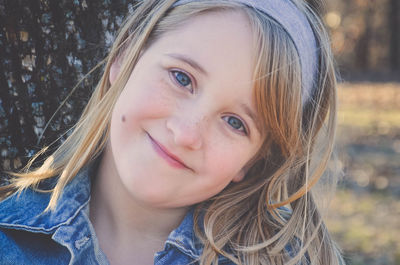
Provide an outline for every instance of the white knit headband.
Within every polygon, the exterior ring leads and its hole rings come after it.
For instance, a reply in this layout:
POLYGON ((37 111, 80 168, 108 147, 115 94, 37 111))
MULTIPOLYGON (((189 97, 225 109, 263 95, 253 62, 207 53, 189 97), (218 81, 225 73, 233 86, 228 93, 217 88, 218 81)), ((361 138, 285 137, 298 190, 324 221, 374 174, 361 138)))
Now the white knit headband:
MULTIPOLYGON (((232 1, 243 4, 249 7, 254 8, 264 13, 282 26, 292 40, 297 50, 300 61, 302 76, 302 101, 304 105, 312 95, 315 79, 317 75, 317 68, 318 60, 316 40, 312 29, 309 22, 306 17, 291 0, 231 0, 226 2, 232 1)), ((201 2, 198 0, 178 0, 173 6, 178 6, 193 2, 201 2)))

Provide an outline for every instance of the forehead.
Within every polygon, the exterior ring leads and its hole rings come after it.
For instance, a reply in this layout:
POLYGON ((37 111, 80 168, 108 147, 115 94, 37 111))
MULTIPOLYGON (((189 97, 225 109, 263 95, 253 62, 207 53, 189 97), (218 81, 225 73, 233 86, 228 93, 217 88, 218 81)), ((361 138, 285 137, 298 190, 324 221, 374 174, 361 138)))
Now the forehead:
POLYGON ((219 82, 221 87, 230 86, 232 93, 238 92, 243 89, 252 91, 253 85, 253 76, 255 61, 254 37, 252 28, 248 19, 244 13, 236 10, 223 11, 214 11, 195 16, 181 23, 175 28, 164 33, 153 43, 149 47, 146 52, 151 52, 153 56, 178 55, 188 58, 203 69, 210 81, 219 82))
MULTIPOLYGON (((237 10, 230 10, 228 11, 214 11, 195 16, 185 21, 174 29, 164 34, 164 41, 170 41, 165 45, 173 45, 180 49, 184 49, 199 57, 213 55, 213 58, 206 57, 210 63, 217 63, 217 59, 222 59, 228 62, 239 62, 243 69, 249 62, 251 66, 254 59, 253 38, 252 28, 247 17, 241 12, 237 10)), ((167 47, 172 49, 175 47, 167 47)))

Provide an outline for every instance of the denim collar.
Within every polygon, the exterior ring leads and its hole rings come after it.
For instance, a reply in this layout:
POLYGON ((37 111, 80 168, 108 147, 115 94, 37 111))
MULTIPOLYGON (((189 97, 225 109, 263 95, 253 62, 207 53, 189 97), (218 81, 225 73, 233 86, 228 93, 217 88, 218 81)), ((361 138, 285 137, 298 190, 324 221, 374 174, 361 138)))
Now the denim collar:
MULTIPOLYGON (((51 211, 43 212, 49 203, 51 193, 47 192, 45 193, 35 191, 29 188, 21 192, 20 194, 16 193, 2 201, 0 205, 0 225, 4 227, 41 232, 49 234, 55 231, 59 226, 70 223, 77 214, 88 204, 90 197, 90 178, 88 177, 93 170, 93 167, 86 167, 80 171, 64 189, 60 197, 55 209, 51 211)), ((51 188, 52 185, 45 184, 46 188, 51 188)))
POLYGON ((188 212, 183 220, 179 226, 170 233, 165 243, 165 250, 168 250, 172 245, 187 255, 195 259, 199 258, 203 250, 203 245, 200 241, 196 236, 194 230, 194 220, 193 215, 194 211, 192 207, 188 212))

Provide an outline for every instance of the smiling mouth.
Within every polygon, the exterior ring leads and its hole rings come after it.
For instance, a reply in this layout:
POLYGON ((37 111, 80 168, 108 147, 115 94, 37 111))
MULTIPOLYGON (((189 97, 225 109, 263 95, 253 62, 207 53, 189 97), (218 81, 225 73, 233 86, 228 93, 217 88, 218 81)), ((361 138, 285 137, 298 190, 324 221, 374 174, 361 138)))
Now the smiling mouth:
POLYGON ((149 138, 156 153, 160 156, 171 166, 175 168, 186 169, 191 169, 182 162, 179 158, 168 151, 162 144, 158 143, 155 139, 151 137, 149 133, 146 132, 149 138))

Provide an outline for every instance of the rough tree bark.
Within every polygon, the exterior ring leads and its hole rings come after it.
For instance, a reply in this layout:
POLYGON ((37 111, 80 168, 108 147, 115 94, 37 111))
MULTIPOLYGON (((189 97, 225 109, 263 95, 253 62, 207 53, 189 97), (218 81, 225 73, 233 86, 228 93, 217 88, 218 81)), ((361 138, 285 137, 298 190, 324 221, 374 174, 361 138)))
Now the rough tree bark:
POLYGON ((389 11, 389 23, 391 36, 390 49, 390 62, 392 71, 399 71, 400 69, 400 9, 400 2, 397 0, 390 0, 389 5, 390 6, 389 11))
POLYGON ((134 6, 134 1, 118 0, 10 0, 0 0, 0 171, 18 169, 27 162, 28 158, 43 147, 48 145, 54 141, 58 142, 64 140, 62 134, 75 123, 87 101, 90 93, 97 79, 96 76, 89 77, 67 101, 45 129, 46 125, 60 104, 67 96, 78 81, 82 77, 99 62, 103 59, 112 41, 113 36, 127 14, 134 6))

